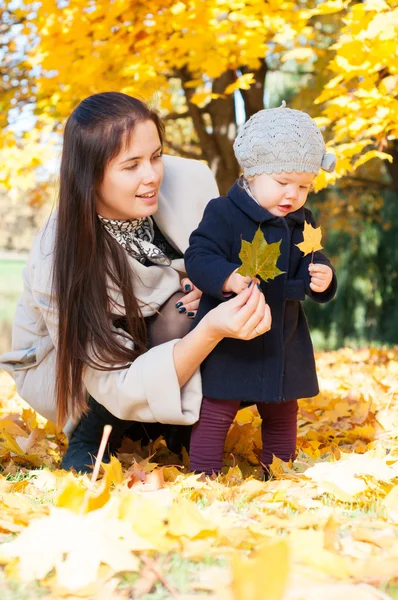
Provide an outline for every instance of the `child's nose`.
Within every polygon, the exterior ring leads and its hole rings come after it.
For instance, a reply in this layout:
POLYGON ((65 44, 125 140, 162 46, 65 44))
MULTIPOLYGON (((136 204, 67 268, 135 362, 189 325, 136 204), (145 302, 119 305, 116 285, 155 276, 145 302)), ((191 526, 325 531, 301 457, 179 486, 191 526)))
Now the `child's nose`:
POLYGON ((286 189, 286 197, 293 200, 297 198, 298 194, 298 191, 296 186, 294 185, 288 185, 286 189))

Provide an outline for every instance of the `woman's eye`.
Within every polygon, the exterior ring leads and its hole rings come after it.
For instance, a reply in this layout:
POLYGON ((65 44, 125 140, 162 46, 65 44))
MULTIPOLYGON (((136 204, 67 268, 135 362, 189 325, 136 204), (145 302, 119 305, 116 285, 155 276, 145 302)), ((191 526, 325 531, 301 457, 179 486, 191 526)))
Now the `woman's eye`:
POLYGON ((153 160, 158 159, 160 159, 161 158, 163 153, 162 152, 158 154, 154 156, 153 155, 153 160))
POLYGON ((139 165, 135 164, 133 165, 131 165, 125 168, 124 170, 132 170, 134 169, 139 165))

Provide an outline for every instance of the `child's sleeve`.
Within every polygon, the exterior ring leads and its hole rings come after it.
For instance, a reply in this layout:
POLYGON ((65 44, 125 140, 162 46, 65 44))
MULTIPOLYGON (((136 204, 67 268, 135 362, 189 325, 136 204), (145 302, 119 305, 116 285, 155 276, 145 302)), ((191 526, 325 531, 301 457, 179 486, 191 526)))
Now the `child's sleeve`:
MULTIPOLYGON (((308 268, 311 262, 311 253, 301 259, 299 268, 295 278, 304 280, 305 287, 305 291, 309 298, 318 303, 326 303, 333 299, 337 290, 337 280, 335 270, 328 258, 321 251, 316 251, 314 254, 313 264, 324 264, 329 266, 333 272, 333 277, 329 287, 323 292, 314 292, 310 287, 310 282, 311 280, 308 268)), ((316 223, 312 212, 306 209, 305 211, 306 215, 306 221, 311 224, 315 229, 316 223)))
POLYGON ((184 256, 186 270, 188 278, 203 292, 220 300, 226 299, 222 291, 222 286, 231 273, 241 265, 230 261, 233 232, 233 228, 228 215, 228 202, 225 198, 221 197, 210 201, 205 210, 203 218, 198 227, 190 236, 189 246, 184 256))

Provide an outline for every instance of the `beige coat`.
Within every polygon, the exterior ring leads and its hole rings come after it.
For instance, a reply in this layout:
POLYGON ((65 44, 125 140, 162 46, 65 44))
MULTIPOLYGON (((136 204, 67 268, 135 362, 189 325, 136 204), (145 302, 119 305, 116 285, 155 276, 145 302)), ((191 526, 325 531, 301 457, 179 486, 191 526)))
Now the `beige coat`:
MULTIPOLYGON (((0 366, 10 372, 15 379, 19 395, 39 413, 49 420, 56 421, 56 411, 54 391, 58 316, 51 283, 55 228, 57 215, 56 210, 37 235, 23 274, 24 286, 22 295, 18 302, 13 328, 12 351, 0 356, 0 366)), ((173 360, 173 349, 177 339, 153 348, 135 360, 129 367, 114 371, 100 371, 88 366, 84 369, 83 382, 88 393, 120 419, 188 425, 198 420, 202 394, 199 369, 180 390, 173 360)), ((169 156, 164 156, 165 173, 160 192, 158 210, 154 217, 161 231, 173 246, 182 252, 186 250, 190 233, 198 226, 206 205, 211 198, 218 196, 217 186, 209 168, 202 162, 169 156)), ((174 261, 171 267, 144 266, 129 256, 129 263, 135 274, 135 292, 138 299, 149 306, 143 308, 144 316, 149 316, 180 288, 180 276, 184 268, 182 259, 174 261)), ((75 425, 70 420, 64 429, 68 434, 75 425)), ((118 290, 110 290, 111 297, 117 299, 118 290)))

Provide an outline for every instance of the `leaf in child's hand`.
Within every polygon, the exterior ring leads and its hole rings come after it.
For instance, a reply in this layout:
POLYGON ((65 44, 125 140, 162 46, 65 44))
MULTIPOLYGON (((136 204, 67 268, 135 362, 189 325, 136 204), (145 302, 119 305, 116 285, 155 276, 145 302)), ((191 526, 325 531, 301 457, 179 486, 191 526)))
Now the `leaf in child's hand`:
POLYGON ((321 227, 315 228, 309 223, 305 222, 304 225, 303 238, 303 242, 295 245, 304 253, 304 256, 311 253, 316 251, 322 249, 321 241, 322 235, 321 227))
POLYGON ((264 281, 270 280, 283 273, 276 265, 278 259, 280 255, 280 246, 282 239, 274 243, 268 244, 264 237, 263 233, 259 227, 251 243, 242 239, 239 257, 242 262, 241 266, 237 272, 243 276, 255 277, 257 275, 264 281))

